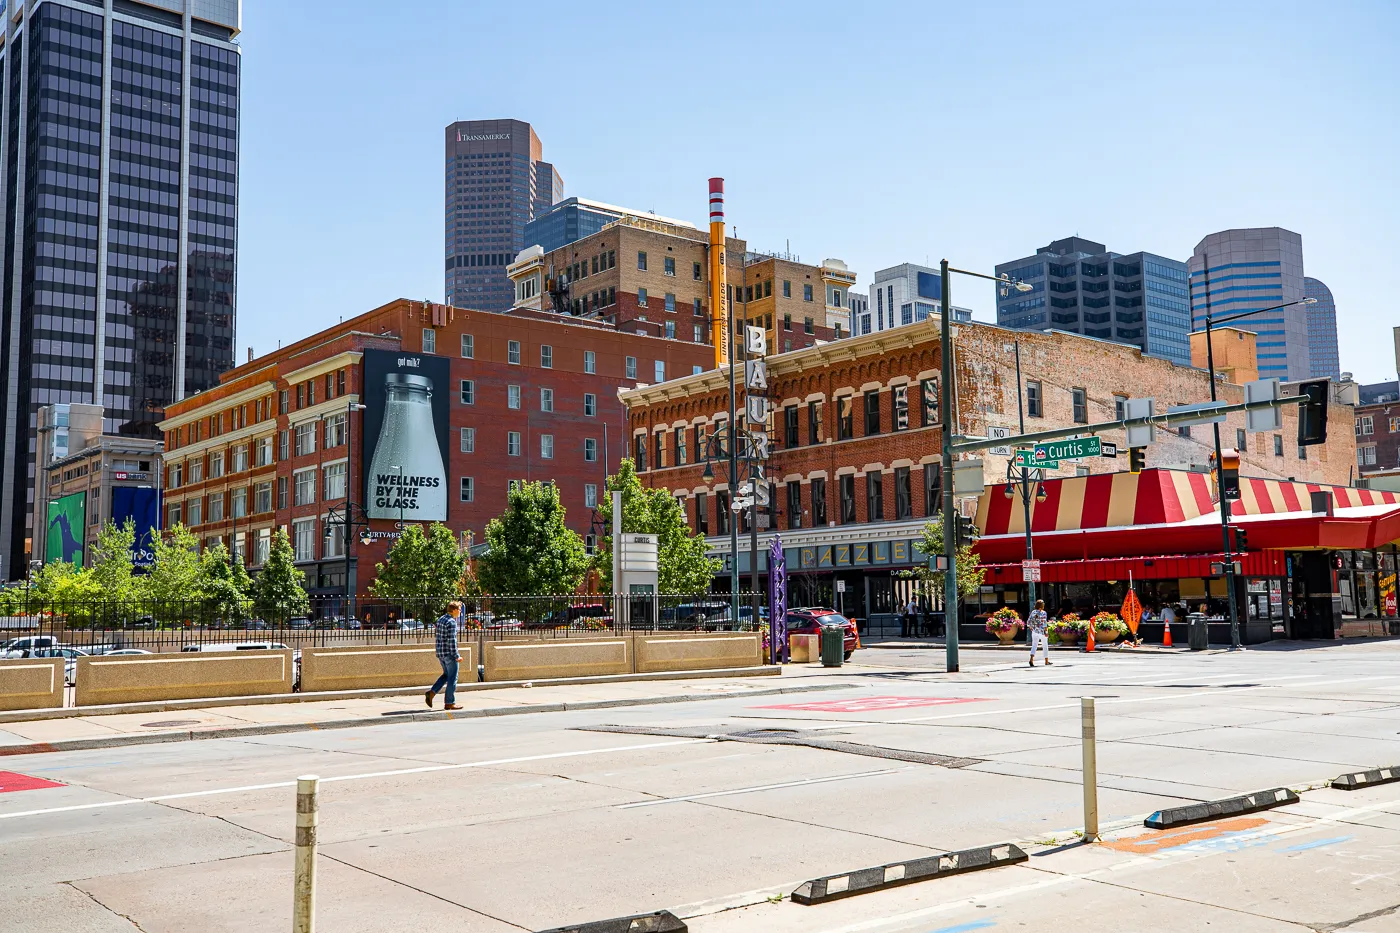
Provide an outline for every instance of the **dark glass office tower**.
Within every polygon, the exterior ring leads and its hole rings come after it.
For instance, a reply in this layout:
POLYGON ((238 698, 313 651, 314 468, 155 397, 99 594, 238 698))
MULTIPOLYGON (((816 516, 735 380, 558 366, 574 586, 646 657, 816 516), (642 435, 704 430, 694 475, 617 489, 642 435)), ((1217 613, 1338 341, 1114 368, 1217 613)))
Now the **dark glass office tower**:
POLYGON ((3 269, 3 327, 0 332, 0 400, 6 421, 0 444, 0 574, 12 579, 24 574, 27 557, 38 407, 57 401, 105 405, 104 432, 155 439, 165 404, 214 385, 233 362, 236 265, 239 50, 234 41, 241 23, 238 0, 185 0, 161 0, 159 7, 128 0, 39 0, 22 18, 5 17, 0 169, 5 181, 5 224, 0 229, 3 269))
POLYGON ((562 198, 563 182, 555 166, 542 160, 542 145, 530 124, 515 120, 460 121, 446 127, 445 202, 445 300, 454 306, 503 313, 512 307, 515 295, 504 268, 525 245, 525 224, 562 198))

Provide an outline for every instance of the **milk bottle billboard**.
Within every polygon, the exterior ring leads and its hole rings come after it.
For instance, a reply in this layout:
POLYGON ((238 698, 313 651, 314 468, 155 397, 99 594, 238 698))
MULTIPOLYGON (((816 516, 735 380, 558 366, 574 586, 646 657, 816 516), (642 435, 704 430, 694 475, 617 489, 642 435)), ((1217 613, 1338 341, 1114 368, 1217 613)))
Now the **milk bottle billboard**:
POLYGON ((367 349, 364 353, 364 426, 363 435, 366 488, 365 500, 369 518, 419 522, 447 520, 447 449, 449 397, 449 365, 446 359, 430 355, 367 349))

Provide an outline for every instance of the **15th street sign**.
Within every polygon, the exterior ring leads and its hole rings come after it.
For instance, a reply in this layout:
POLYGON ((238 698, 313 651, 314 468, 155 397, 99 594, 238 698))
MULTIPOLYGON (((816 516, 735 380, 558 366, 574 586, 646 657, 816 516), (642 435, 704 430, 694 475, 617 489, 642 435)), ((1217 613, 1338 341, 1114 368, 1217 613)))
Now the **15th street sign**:
POLYGON ((1102 456, 1102 446, 1100 438, 1096 436, 1073 438, 1052 441, 1036 445, 1034 453, 1034 466, 1045 460, 1071 460, 1102 456))
POLYGON ((1017 466, 1030 469, 1056 469, 1059 465, 1058 461, 1050 460, 1036 460, 1035 451, 1027 449, 1019 449, 1015 451, 1014 461, 1017 466))

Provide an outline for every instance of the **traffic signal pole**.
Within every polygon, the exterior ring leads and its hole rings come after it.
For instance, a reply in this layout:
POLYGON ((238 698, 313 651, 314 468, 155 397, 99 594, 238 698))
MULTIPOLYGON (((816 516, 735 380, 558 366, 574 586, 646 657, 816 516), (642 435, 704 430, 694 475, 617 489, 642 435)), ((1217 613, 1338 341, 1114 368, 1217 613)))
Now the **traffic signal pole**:
POLYGON ((950 264, 945 258, 940 266, 941 284, 940 334, 941 380, 939 396, 941 431, 941 457, 943 513, 943 548, 946 565, 944 580, 945 594, 944 598, 946 671, 953 674, 959 671, 959 620, 956 566, 957 534, 955 514, 953 451, 955 426, 953 411, 953 368, 951 331, 950 264))
MULTIPOLYGON (((1234 561, 1231 553, 1230 524, 1231 501, 1226 498, 1225 469, 1220 430, 1220 421, 1212 423, 1214 441, 1217 493, 1220 503, 1223 556, 1231 637, 1231 651, 1242 649, 1235 589, 1234 561)), ((1205 320, 1205 328, 1211 401, 1218 401, 1215 369, 1213 361, 1212 330, 1212 318, 1208 311, 1205 320)), ((1209 294, 1209 279, 1205 286, 1209 294)))

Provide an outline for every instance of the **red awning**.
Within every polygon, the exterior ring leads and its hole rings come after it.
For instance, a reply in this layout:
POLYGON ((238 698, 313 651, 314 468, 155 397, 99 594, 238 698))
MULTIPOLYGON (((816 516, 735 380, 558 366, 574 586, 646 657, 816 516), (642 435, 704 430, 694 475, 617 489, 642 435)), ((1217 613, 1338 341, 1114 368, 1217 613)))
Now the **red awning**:
MULTIPOLYGON (((1143 557, 1061 561, 1045 560, 1041 562, 1041 582, 1089 582, 1115 580, 1143 580, 1212 577, 1211 563, 1223 561, 1222 554, 1178 554, 1143 557)), ((1285 555, 1278 551, 1252 551, 1244 555, 1235 555, 1242 563, 1242 574, 1247 577, 1283 577, 1286 573, 1285 555)), ((987 573, 984 583, 989 584, 1024 584, 1021 563, 984 564, 987 573)))

